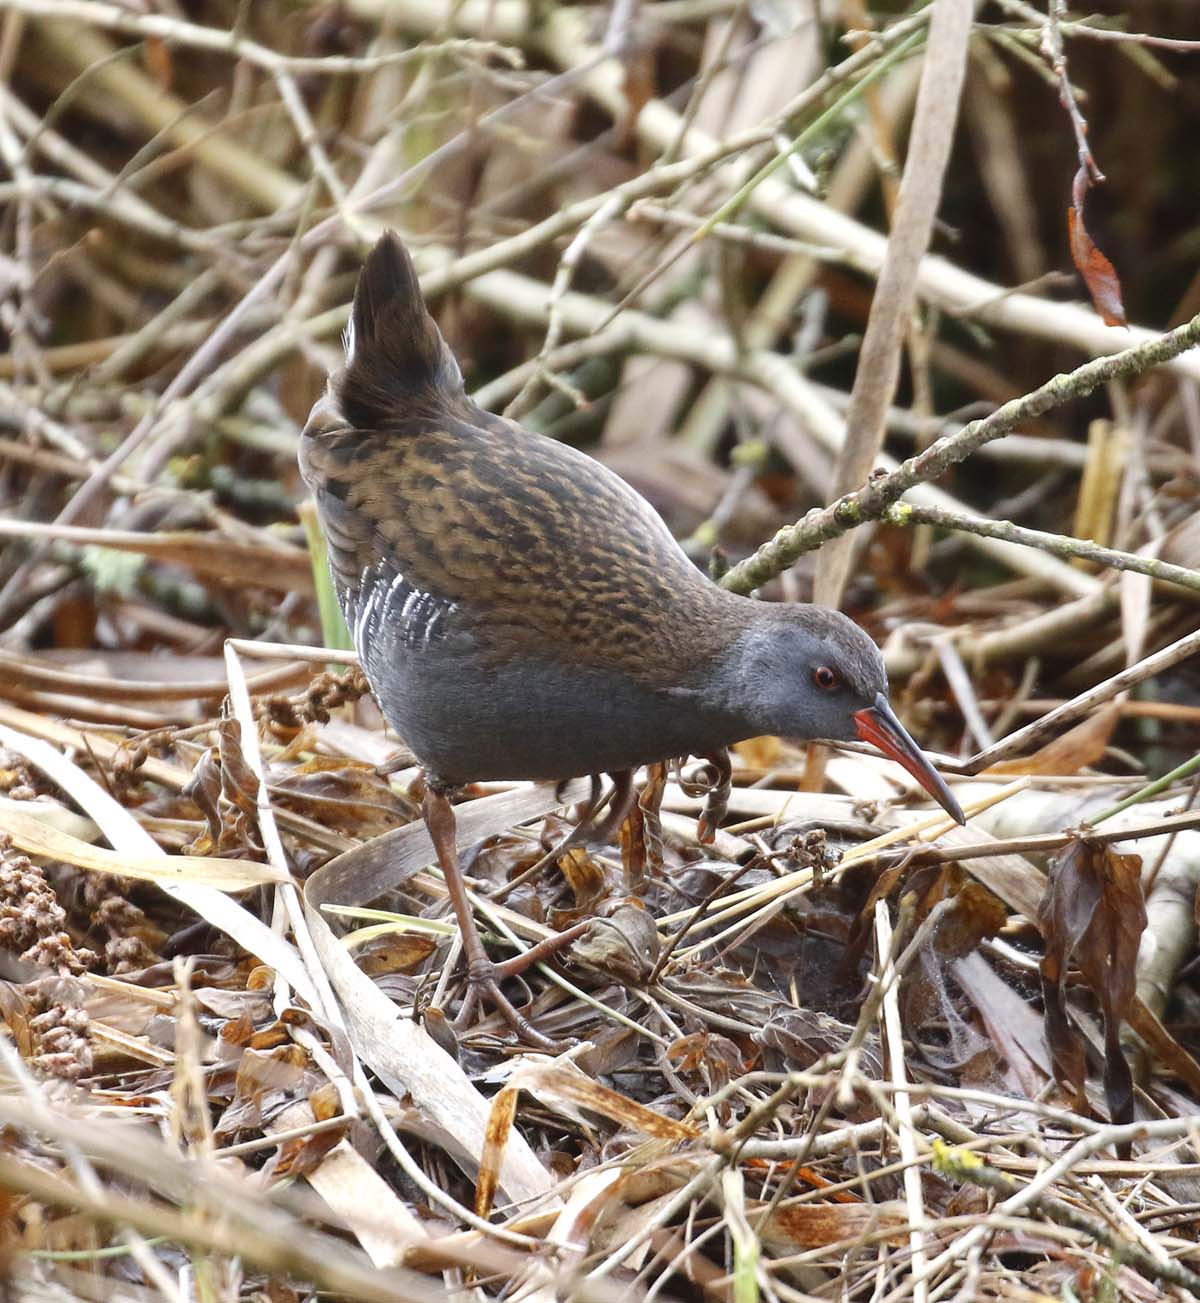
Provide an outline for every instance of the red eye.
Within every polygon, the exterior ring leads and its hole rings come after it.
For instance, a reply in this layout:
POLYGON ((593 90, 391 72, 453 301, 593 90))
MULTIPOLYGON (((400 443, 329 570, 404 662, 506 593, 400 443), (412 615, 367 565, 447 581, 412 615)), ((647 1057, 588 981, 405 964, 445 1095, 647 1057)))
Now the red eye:
POLYGON ((818 666, 813 670, 812 677, 814 684, 825 691, 831 692, 837 690, 841 685, 841 677, 836 671, 826 666, 818 666))

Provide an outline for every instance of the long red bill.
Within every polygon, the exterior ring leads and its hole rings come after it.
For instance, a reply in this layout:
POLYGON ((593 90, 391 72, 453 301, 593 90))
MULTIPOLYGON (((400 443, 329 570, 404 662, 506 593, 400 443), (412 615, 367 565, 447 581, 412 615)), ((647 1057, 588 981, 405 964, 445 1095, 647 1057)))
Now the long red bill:
POLYGON ((870 743, 903 767, 956 822, 964 825, 966 820, 960 805, 941 776, 934 768, 896 716, 886 696, 880 692, 876 698, 874 706, 857 712, 854 716, 860 738, 870 743))

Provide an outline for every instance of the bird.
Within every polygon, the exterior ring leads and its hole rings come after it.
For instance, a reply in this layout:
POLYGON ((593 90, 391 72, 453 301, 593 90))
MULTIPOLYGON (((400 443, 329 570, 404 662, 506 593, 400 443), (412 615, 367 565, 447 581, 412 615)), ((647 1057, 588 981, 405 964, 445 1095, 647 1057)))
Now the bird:
MULTIPOLYGON (((361 266, 345 340, 345 358, 314 405, 299 442, 300 473, 314 496, 337 595, 368 683, 386 719, 425 769, 422 811, 458 922, 469 979, 457 1026, 485 999, 501 1013, 520 1038, 544 1048, 553 1046, 504 995, 499 984, 528 965, 530 952, 499 964, 489 958, 475 925, 456 848, 452 795, 467 784, 488 780, 560 780, 608 774, 623 795, 639 766, 689 756, 708 757, 727 774, 729 745, 766 733, 791 739, 866 740, 904 767, 954 820, 965 822, 957 799, 894 714, 881 653, 866 632, 841 612, 811 604, 761 601, 726 590, 696 568, 648 501, 590 455, 482 409, 467 395, 459 366, 426 306, 412 259, 397 233, 384 231, 361 266)), ((537 947, 539 958, 567 933, 537 947)))

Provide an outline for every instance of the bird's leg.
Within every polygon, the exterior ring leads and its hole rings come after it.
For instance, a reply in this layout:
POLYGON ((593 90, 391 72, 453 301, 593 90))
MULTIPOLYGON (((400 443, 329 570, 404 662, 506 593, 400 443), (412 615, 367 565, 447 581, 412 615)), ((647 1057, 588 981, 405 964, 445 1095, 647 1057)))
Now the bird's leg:
MULTIPOLYGON (((606 797, 602 790, 602 784, 599 774, 589 775, 590 788, 588 798, 580 804, 575 824, 565 838, 561 839, 543 858, 539 863, 538 868, 550 863, 556 863, 566 851, 578 845, 589 837, 593 818, 605 803, 606 797)), ((562 783, 556 790, 556 796, 561 798, 566 784, 562 783)))
POLYGON ((469 985, 456 1025, 464 1026, 481 996, 485 996, 523 1039, 545 1050, 556 1051, 560 1045, 541 1034, 508 1000, 499 989, 498 980, 515 975, 574 940, 582 933, 584 925, 578 925, 546 940, 502 964, 494 964, 487 955, 477 930, 458 857, 456 841, 456 820, 446 787, 427 779, 423 807, 424 818, 460 929, 469 985))
POLYGON ((601 822, 594 826, 590 835, 597 841, 603 843, 609 841, 627 817, 634 798, 633 770, 625 770, 609 774, 613 787, 609 810, 601 822))
POLYGON ((703 756, 715 772, 715 779, 709 787, 705 797, 705 803, 698 824, 698 839, 702 845, 711 844, 715 839, 717 829, 726 816, 732 785, 732 768, 728 750, 723 749, 703 756))
MULTIPOLYGON (((580 812, 577 821, 577 827, 586 824, 601 806, 603 797, 601 780, 599 774, 591 774, 589 778, 589 794, 586 800, 579 805, 580 812)), ((556 799, 563 801, 571 780, 564 780, 556 786, 556 799)))
MULTIPOLYGON (((583 843, 605 846, 627 816, 634 796, 632 771, 620 771, 609 776, 614 786, 608 794, 601 794, 599 775, 591 775, 591 789, 587 800, 583 802, 575 826, 534 864, 506 883, 494 893, 493 899, 500 902, 514 890, 539 874, 549 865, 557 863, 566 852, 583 843), (602 820, 593 824, 594 815, 606 805, 610 808, 602 820)), ((561 786, 557 795, 562 795, 561 786)))
POLYGON ((558 859, 567 850, 585 841, 601 845, 607 843, 627 817, 634 797, 633 770, 625 770, 609 774, 613 787, 606 797, 599 792, 599 775, 591 775, 592 787, 587 801, 583 804, 574 829, 553 851, 553 858, 558 859), (592 823, 594 816, 607 803, 609 808, 601 821, 592 823))

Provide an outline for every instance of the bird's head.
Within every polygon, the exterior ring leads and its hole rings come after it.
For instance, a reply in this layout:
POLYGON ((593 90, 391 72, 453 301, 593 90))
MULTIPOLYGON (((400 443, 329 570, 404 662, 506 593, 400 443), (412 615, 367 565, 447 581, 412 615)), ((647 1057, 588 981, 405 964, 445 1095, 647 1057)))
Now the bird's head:
POLYGON ((889 700, 886 670, 879 649, 865 632, 842 613, 822 607, 792 603, 756 603, 756 617, 735 645, 737 697, 757 731, 795 739, 865 740, 904 767, 956 822, 966 822, 958 802, 894 713, 889 700))

